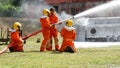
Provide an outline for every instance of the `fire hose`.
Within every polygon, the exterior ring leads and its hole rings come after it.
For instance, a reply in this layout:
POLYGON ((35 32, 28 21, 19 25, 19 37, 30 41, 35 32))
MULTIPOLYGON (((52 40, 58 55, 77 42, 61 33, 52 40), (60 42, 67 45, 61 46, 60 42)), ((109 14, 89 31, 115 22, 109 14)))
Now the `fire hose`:
POLYGON ((57 21, 59 22, 52 25, 56 25, 61 24, 67 20, 72 19, 76 19, 74 16, 73 17, 67 18, 63 20, 57 21))
MULTIPOLYGON (((34 32, 23 37, 21 38, 24 40, 28 39, 28 38, 37 34, 43 31, 41 30, 37 30, 39 31, 34 32)), ((0 52, 0 55, 6 51, 12 44, 7 45, 4 49, 3 48, 0 52)), ((56 25, 60 24, 69 19, 73 19, 75 17, 73 17, 66 19, 62 20, 55 24, 52 25, 56 25)))
MULTIPOLYGON (((37 34, 43 31, 41 30, 37 30, 39 31, 34 32, 23 37, 21 38, 24 40, 28 39, 28 38, 37 34)), ((6 51, 12 44, 13 43, 10 44, 5 47, 5 48, 0 51, 0 55, 6 51)))
POLYGON ((73 16, 62 20, 61 20, 54 24, 52 25, 57 25, 61 24, 70 19, 76 20, 74 19, 82 18, 82 16, 73 16))
POLYGON ((24 40, 28 39, 28 38, 37 34, 43 31, 41 30, 37 30, 39 31, 34 32, 23 37, 21 38, 24 40))
MULTIPOLYGON (((21 38, 24 40, 28 39, 28 38, 37 34, 43 31, 41 30, 37 30, 39 31, 34 32, 23 37, 21 38)), ((52 24, 55 25, 62 24, 63 22, 69 19, 76 19, 78 17, 73 17, 75 16, 69 18, 59 21, 58 23, 52 24)), ((0 55, 6 51, 12 44, 8 44, 10 45, 6 45, 8 46, 6 47, 0 51, 0 55)))

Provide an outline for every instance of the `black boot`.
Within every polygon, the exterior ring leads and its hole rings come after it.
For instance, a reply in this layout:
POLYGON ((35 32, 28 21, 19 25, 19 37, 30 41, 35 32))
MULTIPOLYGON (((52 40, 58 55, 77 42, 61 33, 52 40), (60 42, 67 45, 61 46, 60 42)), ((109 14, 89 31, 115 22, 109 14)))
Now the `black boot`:
POLYGON ((9 47, 10 52, 14 52, 14 48, 13 47, 9 47))
POLYGON ((67 46, 65 50, 65 52, 75 53, 74 52, 74 51, 72 47, 68 46, 67 46))

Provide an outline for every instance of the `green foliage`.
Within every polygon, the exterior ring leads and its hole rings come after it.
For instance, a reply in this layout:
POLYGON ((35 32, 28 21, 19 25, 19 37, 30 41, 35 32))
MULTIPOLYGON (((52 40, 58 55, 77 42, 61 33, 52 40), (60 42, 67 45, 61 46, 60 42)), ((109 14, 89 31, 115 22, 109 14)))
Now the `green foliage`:
POLYGON ((20 15, 21 11, 19 11, 19 7, 22 1, 23 0, 3 0, 5 1, 1 0, 0 1, 0 14, 1 12, 0 16, 11 17, 21 17, 17 15, 20 15))
POLYGON ((21 5, 22 0, 0 0, 0 3, 5 4, 9 4, 15 6, 16 6, 16 7, 21 5))
POLYGON ((10 4, 14 1, 12 0, 0 0, 0 3, 5 4, 10 4))
POLYGON ((16 7, 21 5, 22 1, 23 0, 13 0, 12 5, 16 6, 16 7))
POLYGON ((1 17, 2 16, 11 16, 13 11, 17 9, 13 6, 11 5, 4 5, 0 4, 0 13, 2 13, 1 17))

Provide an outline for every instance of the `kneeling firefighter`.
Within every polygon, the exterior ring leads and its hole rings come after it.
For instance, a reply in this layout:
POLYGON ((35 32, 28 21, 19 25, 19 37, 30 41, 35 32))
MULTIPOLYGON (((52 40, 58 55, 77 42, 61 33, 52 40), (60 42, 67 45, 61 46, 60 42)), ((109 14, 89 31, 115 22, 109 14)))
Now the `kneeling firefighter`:
POLYGON ((66 26, 63 27, 60 33, 63 38, 63 40, 62 45, 60 49, 60 52, 68 52, 72 53, 76 52, 76 49, 74 45, 74 41, 76 37, 76 32, 74 27, 72 27, 73 25, 73 21, 71 20, 67 20, 66 22, 66 26))
POLYGON ((21 24, 19 22, 15 22, 13 25, 12 29, 10 31, 10 37, 11 35, 10 43, 11 45, 9 47, 10 52, 23 52, 23 41, 21 37, 22 32, 21 29, 21 24))

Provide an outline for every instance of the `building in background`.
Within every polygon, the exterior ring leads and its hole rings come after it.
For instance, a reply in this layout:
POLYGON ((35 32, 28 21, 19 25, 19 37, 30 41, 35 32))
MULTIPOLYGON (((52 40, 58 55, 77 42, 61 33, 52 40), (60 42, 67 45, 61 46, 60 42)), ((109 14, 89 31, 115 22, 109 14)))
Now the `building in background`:
POLYGON ((77 34, 77 38, 76 41, 81 41, 79 42, 83 41, 82 42, 86 41, 91 42, 120 42, 120 17, 107 17, 103 18, 89 18, 88 21, 89 25, 85 26, 80 25, 76 25, 76 28, 75 26, 77 34))
MULTIPOLYGON (((98 16, 98 17, 93 17, 95 16, 89 17, 88 22, 89 25, 83 26, 81 24, 77 24, 74 26, 76 29, 77 34, 77 38, 76 41, 81 42, 86 42, 84 41, 91 42, 120 42, 120 13, 118 11, 120 10, 118 5, 118 7, 117 7, 113 7, 113 5, 110 9, 112 10, 105 11, 107 10, 103 11, 103 15, 102 16, 102 11, 100 12, 100 16, 101 16, 100 18, 98 13, 98 16)), ((59 14, 60 13, 63 11, 68 12, 66 13, 70 14, 74 15, 78 13, 94 7, 98 5, 103 4, 112 0, 43 0, 47 2, 46 3, 53 6, 53 8, 54 6, 56 10, 59 14)), ((83 23, 85 23, 84 20, 83 23)), ((97 14, 95 15, 96 16, 97 16, 97 14)), ((81 23, 83 22, 78 22, 81 23)))
POLYGON ((59 13, 63 11, 64 11, 70 14, 74 15, 85 10, 93 7, 107 2, 107 1, 111 1, 109 0, 44 0, 47 4, 52 5, 54 8, 55 6, 56 11, 59 13))

